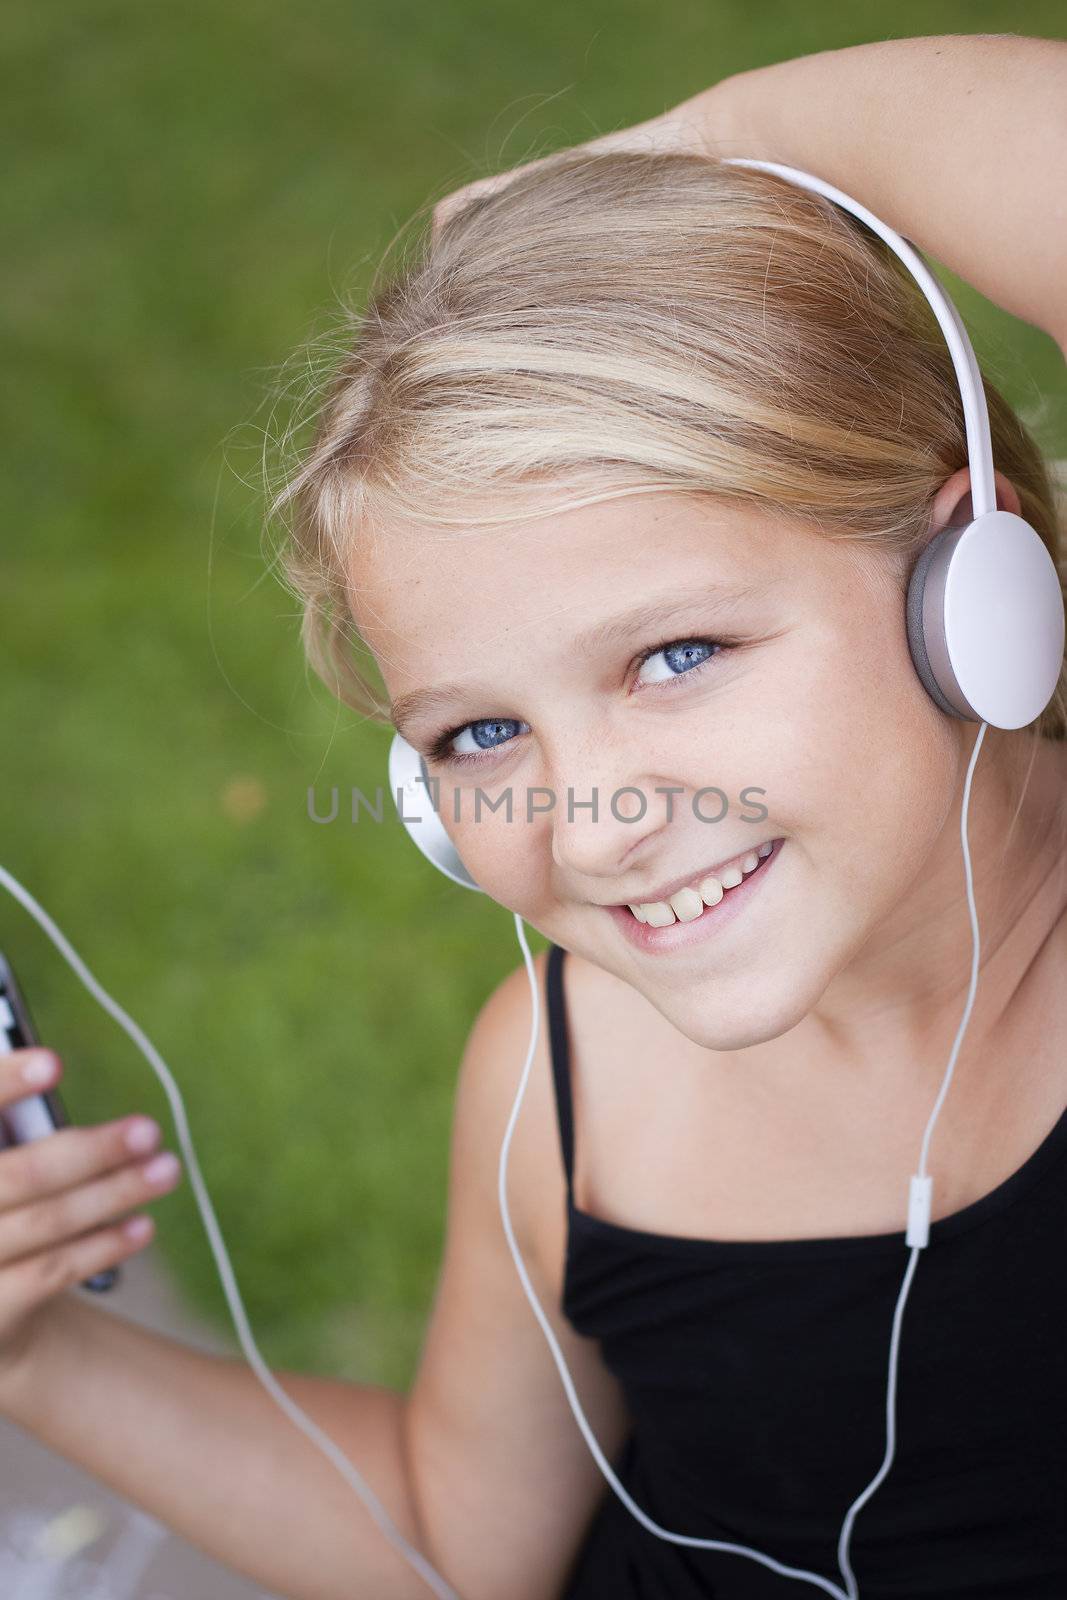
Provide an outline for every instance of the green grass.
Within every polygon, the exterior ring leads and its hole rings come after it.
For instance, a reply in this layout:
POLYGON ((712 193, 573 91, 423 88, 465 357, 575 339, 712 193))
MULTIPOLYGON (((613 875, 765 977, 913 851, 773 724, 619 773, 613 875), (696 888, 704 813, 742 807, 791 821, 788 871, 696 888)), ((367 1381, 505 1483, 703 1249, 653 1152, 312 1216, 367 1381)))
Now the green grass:
MULTIPOLYGON (((6 757, 0 795, 0 859, 45 903, 97 975, 147 1030, 181 1082, 200 1160, 267 1361, 400 1385, 411 1377, 443 1238, 450 1104, 460 1051, 475 1010, 519 956, 510 913, 437 877, 391 825, 314 825, 306 815, 306 789, 385 786, 388 733, 336 708, 303 669, 292 602, 264 571, 257 469, 272 373, 335 314, 335 293, 360 289, 397 228, 424 202, 477 175, 648 117, 736 69, 871 38, 968 31, 1063 32, 1059 4, 760 5, 544 0, 536 9, 469 0, 433 5, 329 0, 42 6, 19 0, 2 16, 5 247, 0 260, 5 376, 0 710, 6 757)), ((66 1060, 65 1098, 79 1122, 149 1110, 175 1145, 167 1099, 138 1052, 96 1006, 29 916, 0 896, 0 944, 22 977, 44 1037, 66 1060)), ((1066 455, 1064 371, 1052 343, 949 278, 992 375, 1031 419, 1050 454, 1066 455)), ((195 1309, 231 1326, 189 1183, 156 1205, 159 1248, 195 1309)))

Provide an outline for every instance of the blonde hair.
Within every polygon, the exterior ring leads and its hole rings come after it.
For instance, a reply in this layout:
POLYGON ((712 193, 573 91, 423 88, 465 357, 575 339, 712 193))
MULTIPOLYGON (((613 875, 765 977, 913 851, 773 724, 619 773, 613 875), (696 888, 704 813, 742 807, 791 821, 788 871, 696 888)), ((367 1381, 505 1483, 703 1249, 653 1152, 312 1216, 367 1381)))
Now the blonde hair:
MULTIPOLYGON (((555 511, 635 492, 683 491, 746 503, 835 537, 882 547, 903 593, 912 563, 925 542, 932 500, 947 477, 967 463, 963 406, 943 335, 913 276, 875 233, 828 201, 772 175, 698 154, 568 151, 549 158, 461 208, 386 282, 375 282, 363 313, 344 309, 344 356, 318 398, 313 441, 269 504, 286 525, 281 570, 303 609, 301 631, 308 662, 341 701, 387 723, 387 704, 353 659, 355 631, 347 597, 360 542, 390 518, 461 528, 528 519, 532 488, 577 488, 580 498, 553 502, 555 511), (478 516, 476 503, 489 497, 497 514, 478 516)), ((1048 465, 1023 421, 986 379, 994 463, 1016 486, 1022 511, 1056 559, 1063 586, 1058 507, 1048 465)), ((1067 666, 1053 699, 1029 731, 1047 739, 1067 736, 1067 666)))

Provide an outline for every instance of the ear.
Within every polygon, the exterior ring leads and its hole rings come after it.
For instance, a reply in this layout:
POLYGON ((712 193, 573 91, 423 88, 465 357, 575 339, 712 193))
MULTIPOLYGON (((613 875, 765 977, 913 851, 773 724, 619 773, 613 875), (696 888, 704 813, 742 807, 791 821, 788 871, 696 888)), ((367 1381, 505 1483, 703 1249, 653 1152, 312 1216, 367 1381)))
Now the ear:
MULTIPOLYGON (((962 467, 941 486, 931 508, 929 532, 931 537, 947 526, 959 526, 973 520, 969 467, 962 467)), ((1015 487, 1001 471, 995 470, 996 507, 1021 516, 1021 503, 1015 487)))

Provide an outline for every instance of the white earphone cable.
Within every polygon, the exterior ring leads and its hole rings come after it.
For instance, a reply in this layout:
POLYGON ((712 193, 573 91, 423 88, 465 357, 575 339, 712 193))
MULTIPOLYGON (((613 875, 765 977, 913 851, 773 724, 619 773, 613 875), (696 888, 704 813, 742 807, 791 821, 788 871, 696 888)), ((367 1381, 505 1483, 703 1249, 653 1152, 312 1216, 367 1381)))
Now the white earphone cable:
POLYGON ((327 1458, 364 1503, 385 1537, 441 1600, 460 1600, 460 1596, 395 1526, 376 1494, 330 1437, 296 1403, 278 1383, 256 1347, 221 1233, 198 1165, 180 1092, 165 1062, 142 1030, 100 985, 49 915, 5 868, 0 865, 0 882, 30 912, 101 1006, 116 1020, 152 1066, 168 1097, 183 1154, 242 1349, 255 1374, 279 1407, 327 1458))
MULTIPOLYGON (((983 720, 972 750, 964 785, 961 809, 961 839, 969 915, 972 935, 972 963, 967 997, 942 1084, 923 1135, 918 1173, 912 1183, 924 1182, 925 1222, 929 1222, 932 1185, 926 1174, 926 1164, 932 1132, 952 1079, 961 1043, 970 1019, 978 981, 980 941, 968 836, 968 817, 973 771, 988 725, 983 720)), ((895 1453, 896 1436, 895 1409, 900 1334, 904 1308, 921 1246, 915 1245, 912 1250, 894 1315, 890 1351, 886 1413, 887 1447, 883 1464, 871 1482, 861 1493, 846 1514, 838 1544, 839 1565, 846 1582, 849 1600, 857 1600, 859 1591, 848 1556, 848 1546, 854 1521, 858 1512, 887 1476, 895 1453)))
MULTIPOLYGON (((895 1451, 895 1404, 900 1335, 904 1306, 924 1240, 913 1245, 893 1316, 886 1409, 888 1447, 880 1470, 846 1512, 838 1544, 838 1561, 846 1585, 845 1589, 816 1573, 787 1565, 750 1547, 730 1542, 674 1533, 661 1527, 636 1504, 607 1461, 584 1414, 558 1341, 533 1288, 513 1232, 507 1200, 507 1164, 512 1136, 527 1083, 539 1032, 540 1006, 536 977, 521 917, 515 912, 516 931, 525 962, 531 992, 532 1028, 525 1064, 502 1144, 499 1163, 498 1196, 506 1238, 525 1292, 552 1353, 575 1420, 600 1471, 623 1504, 642 1526, 659 1538, 676 1544, 745 1555, 784 1576, 809 1583, 840 1600, 859 1600, 859 1590, 847 1554, 855 1516, 887 1476, 895 1451)), ((961 832, 973 946, 971 977, 966 1004, 939 1094, 923 1135, 918 1174, 913 1181, 911 1200, 914 1207, 916 1182, 922 1183, 928 1223, 930 1186, 925 1167, 931 1135, 951 1081, 963 1035, 970 1019, 977 982, 979 959, 979 933, 968 842, 967 823, 972 775, 988 724, 982 723, 972 751, 963 790, 961 832)))

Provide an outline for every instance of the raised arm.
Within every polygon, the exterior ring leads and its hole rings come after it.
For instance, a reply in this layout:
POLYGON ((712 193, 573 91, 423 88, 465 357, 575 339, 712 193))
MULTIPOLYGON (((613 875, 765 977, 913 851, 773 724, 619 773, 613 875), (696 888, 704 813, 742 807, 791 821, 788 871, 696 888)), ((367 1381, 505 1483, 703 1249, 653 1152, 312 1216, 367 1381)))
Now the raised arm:
POLYGON ((796 58, 736 74, 684 102, 668 115, 685 118, 703 130, 713 152, 782 162, 813 173, 847 193, 1002 308, 1049 334, 1067 358, 1067 41, 1002 34, 946 35, 878 41, 796 58))

